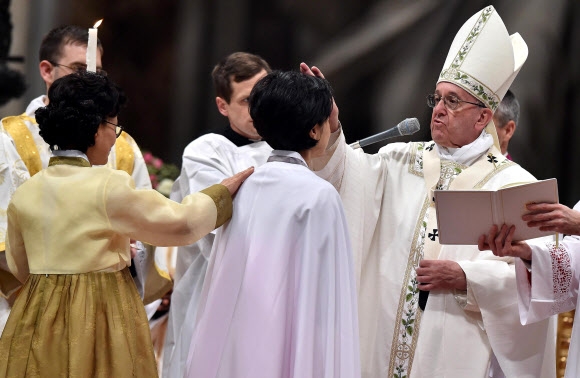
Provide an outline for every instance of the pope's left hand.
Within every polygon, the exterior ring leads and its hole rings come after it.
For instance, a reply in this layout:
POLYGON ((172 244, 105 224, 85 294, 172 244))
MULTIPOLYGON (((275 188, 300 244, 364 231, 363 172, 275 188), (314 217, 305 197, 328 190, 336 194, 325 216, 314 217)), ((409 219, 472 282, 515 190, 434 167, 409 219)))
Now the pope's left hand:
POLYGON ((449 260, 420 260, 418 269, 416 267, 417 279, 419 283, 419 289, 426 291, 435 290, 449 290, 454 289, 463 290, 467 290, 467 283, 465 274, 461 267, 457 262, 449 260))
MULTIPOLYGON (((340 126, 339 119, 339 111, 333 96, 333 106, 329 117, 330 131, 333 133, 337 131, 340 126)), ((320 69, 315 66, 310 67, 306 63, 302 62, 300 65, 300 71, 304 74, 319 77, 324 79, 325 78, 323 74, 320 69)))

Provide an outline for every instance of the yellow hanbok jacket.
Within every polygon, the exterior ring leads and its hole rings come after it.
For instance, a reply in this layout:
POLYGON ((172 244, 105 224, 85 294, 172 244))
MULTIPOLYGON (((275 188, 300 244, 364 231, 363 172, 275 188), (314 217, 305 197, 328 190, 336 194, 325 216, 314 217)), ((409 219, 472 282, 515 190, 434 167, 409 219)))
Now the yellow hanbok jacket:
POLYGON ((0 341, 0 377, 157 377, 148 323, 141 301, 127 267, 130 262, 129 238, 161 246, 191 244, 230 218, 232 206, 231 196, 224 185, 216 185, 186 197, 181 203, 173 202, 154 190, 136 190, 130 176, 125 172, 103 167, 91 167, 87 160, 79 157, 52 157, 48 167, 35 175, 16 190, 8 207, 8 227, 6 255, 10 271, 24 284, 16 300, 0 341))

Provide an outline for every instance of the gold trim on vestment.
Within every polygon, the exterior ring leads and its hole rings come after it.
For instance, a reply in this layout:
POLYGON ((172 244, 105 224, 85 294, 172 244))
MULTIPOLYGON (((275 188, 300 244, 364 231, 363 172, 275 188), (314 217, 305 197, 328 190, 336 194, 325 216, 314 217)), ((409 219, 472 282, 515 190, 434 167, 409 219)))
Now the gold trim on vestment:
POLYGON ((394 328, 393 337, 389 359, 389 368, 387 377, 393 377, 397 373, 395 364, 399 362, 399 367, 403 366, 404 372, 402 376, 408 376, 411 370, 418 337, 418 332, 421 320, 422 311, 418 311, 418 289, 416 279, 411 280, 411 275, 414 271, 422 257, 421 231, 430 201, 425 200, 419 215, 415 229, 405 273, 403 280, 404 284, 401 291, 394 328), (403 314, 407 304, 413 307, 415 311, 412 325, 406 325, 406 327, 412 327, 412 332, 407 334, 411 339, 410 343, 399 343, 399 337, 401 333, 401 326, 403 319, 403 314), (407 299, 408 294, 412 294, 411 304, 407 299), (412 293, 408 293, 409 286, 412 286, 412 293), (402 351, 406 348, 407 350, 406 356, 402 351))
POLYGON ((420 327, 422 312, 418 310, 418 287, 414 270, 422 258, 437 258, 441 247, 437 240, 428 239, 428 231, 437 227, 435 209, 432 191, 436 189, 462 189, 470 187, 480 190, 494 175, 515 164, 509 161, 493 146, 473 164, 468 167, 461 164, 440 160, 433 142, 415 142, 410 146, 409 167, 409 173, 424 178, 426 194, 423 205, 418 215, 403 282, 394 327, 393 339, 389 359, 389 369, 386 377, 401 376, 407 376, 411 373, 420 327), (475 187, 469 183, 476 181, 475 187))
POLYGON ((146 305, 162 297, 173 288, 173 281, 167 272, 161 269, 156 262, 156 247, 147 243, 142 243, 148 256, 147 259, 143 299, 143 303, 146 305))
POLYGON ((434 142, 411 142, 411 150, 409 160, 409 173, 413 174, 419 177, 423 177, 423 153, 425 149, 434 149, 434 142))
POLYGON ((166 258, 166 264, 167 268, 170 278, 174 277, 175 275, 175 267, 173 261, 173 255, 177 252, 175 247, 171 246, 173 247, 167 247, 166 258))
POLYGON ((63 165, 69 165, 83 167, 91 167, 91 164, 85 159, 80 157, 60 156, 54 156, 50 158, 48 166, 63 165))
POLYGON ((133 148, 130 143, 133 139, 130 135, 123 131, 119 137, 116 141, 115 146, 115 157, 116 169, 125 171, 130 175, 132 175, 134 168, 134 162, 135 158, 133 148))
MULTIPOLYGON (((159 268, 159 266, 153 261, 150 265, 145 281, 144 295, 143 300, 144 305, 150 304, 156 300, 161 298, 173 288, 173 280, 169 277, 168 273, 159 268)), ((153 246, 153 252, 156 247, 153 246)))
POLYGON ((231 218, 232 214, 232 198, 230 194, 228 189, 223 185, 219 184, 215 184, 207 188, 199 191, 211 197, 215 204, 217 209, 217 216, 215 228, 218 228, 231 218))
POLYGON ((445 81, 452 83, 466 90, 493 111, 497 109, 501 100, 495 92, 484 83, 473 76, 469 73, 461 69, 469 53, 495 10, 491 5, 482 10, 477 20, 451 62, 449 66, 443 69, 440 75, 438 82, 445 81))
POLYGON ((575 314, 575 309, 570 311, 558 314, 558 317, 556 351, 556 363, 557 377, 560 378, 564 377, 569 350, 573 325, 575 314))
POLYGON ((476 189, 480 189, 496 174, 505 169, 513 166, 517 164, 507 159, 505 159, 502 163, 497 166, 496 166, 495 170, 491 172, 476 184, 473 188, 476 189))
POLYGON ((35 120, 24 113, 19 116, 4 117, 1 121, 4 128, 10 135, 14 141, 17 152, 22 159, 29 172, 31 177, 42 169, 42 164, 38 150, 38 149, 32 135, 25 122, 26 120, 35 124, 35 120))
POLYGON ((170 275, 169 272, 165 271, 160 268, 156 262, 154 264, 155 269, 159 275, 165 279, 170 281, 172 280, 170 275))

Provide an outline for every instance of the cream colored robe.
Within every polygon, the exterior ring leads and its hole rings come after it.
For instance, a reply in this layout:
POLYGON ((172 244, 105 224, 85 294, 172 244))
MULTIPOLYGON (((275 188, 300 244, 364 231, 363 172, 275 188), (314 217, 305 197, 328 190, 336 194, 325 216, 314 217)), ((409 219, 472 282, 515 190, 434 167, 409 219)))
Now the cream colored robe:
POLYGON ((118 271, 130 264, 129 238, 138 239, 157 245, 175 245, 192 243, 222 224, 231 216, 231 198, 225 186, 218 185, 186 197, 181 204, 170 200, 154 190, 136 190, 130 176, 124 172, 103 167, 91 167, 83 158, 59 157, 54 159, 57 163, 38 173, 17 189, 8 208, 8 231, 6 243, 6 258, 11 272, 19 281, 24 282, 30 274, 69 274, 99 271, 118 271))
MULTIPOLYGON (((34 121, 36 110, 44 106, 45 95, 41 95, 31 101, 22 115, 3 119, 0 131, 2 137, 4 165, 12 168, 0 171, 0 302, 4 300, 1 296, 10 296, 19 285, 6 269, 6 260, 5 253, 6 209, 15 188, 42 169, 47 167, 51 156, 51 152, 48 145, 39 134, 40 129, 34 121), (15 131, 16 138, 5 130, 9 118, 19 126, 15 131), (11 174, 12 179, 8 181, 11 174)), ((133 178, 137 189, 148 189, 152 188, 147 168, 138 145, 130 135, 124 131, 111 150, 107 165, 109 168, 126 170, 133 178)), ((0 335, 3 329, 2 316, 3 310, 0 310, 0 335)), ((153 306, 155 309, 159 304, 153 306)))
MULTIPOLYGON (((545 347, 550 351, 544 377, 555 377, 553 328, 549 329, 547 320, 527 327, 519 323, 514 266, 512 261, 499 260, 489 252, 479 252, 476 246, 442 246, 438 258, 457 261, 465 272, 468 283, 468 292, 432 291, 424 313, 417 308, 418 292, 414 269, 422 258, 425 241, 433 237, 433 229, 428 229, 428 211, 434 211, 428 199, 422 164, 434 165, 423 160, 423 153, 433 154, 433 143, 396 143, 388 145, 374 155, 364 154, 363 150, 354 150, 346 145, 341 131, 335 143, 330 146, 325 157, 315 162, 314 169, 338 189, 344 205, 352 241, 359 299, 359 314, 362 376, 370 378, 383 377, 444 377, 448 378, 487 377, 493 350, 506 377, 538 377, 542 369, 545 347)), ((475 188, 499 188, 507 184, 534 180, 533 176, 517 165, 506 161, 500 153, 492 148, 493 157, 488 164, 486 154, 476 162, 480 167, 493 166, 490 171, 469 184, 475 188)), ((469 170, 451 162, 442 162, 440 185, 445 189, 456 179, 469 170)))

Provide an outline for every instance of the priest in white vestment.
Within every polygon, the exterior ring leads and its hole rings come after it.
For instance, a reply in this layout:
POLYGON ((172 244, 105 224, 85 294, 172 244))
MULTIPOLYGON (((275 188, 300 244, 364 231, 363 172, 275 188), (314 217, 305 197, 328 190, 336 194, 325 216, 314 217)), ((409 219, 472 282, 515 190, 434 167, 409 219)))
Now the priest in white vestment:
MULTIPOLYGON (((347 218, 353 247, 358 294, 362 376, 367 378, 386 377, 411 378, 555 377, 555 333, 548 320, 524 326, 519 323, 514 264, 511 258, 497 258, 489 251, 480 252, 476 246, 444 246, 439 243, 433 189, 497 189, 510 184, 535 180, 533 176, 518 165, 506 159, 500 152, 492 116, 527 57, 528 48, 518 33, 510 35, 495 9, 490 5, 470 18, 461 28, 454 39, 433 94, 428 96, 428 104, 433 110, 430 127, 433 141, 427 142, 389 144, 373 156, 345 145, 345 137, 337 119, 331 119, 332 137, 325 157, 314 160, 312 168, 339 190, 347 218), (419 308, 419 290, 430 292, 424 311, 419 308)), ((320 70, 301 64, 302 71, 321 76, 320 70)))
MULTIPOLYGON (((543 230, 566 234, 563 240, 558 242, 544 242, 536 241, 512 243, 511 238, 516 228, 505 226, 499 228, 500 224, 491 230, 486 240, 482 239, 480 248, 491 248, 496 255, 519 257, 516 261, 516 274, 521 324, 530 324, 538 322, 560 313, 573 310, 578 307, 580 283, 580 202, 572 209, 560 204, 531 204, 527 206, 531 213, 523 217, 531 227, 539 227, 543 230)), ((572 332, 566 365, 565 378, 576 378, 580 376, 580 339, 578 327, 574 326, 572 332)), ((580 325, 580 312, 576 311, 574 323, 580 325)))
MULTIPOLYGON (((258 134, 250 117, 247 100, 253 87, 257 81, 267 75, 271 70, 267 62, 257 55, 244 52, 234 52, 216 64, 212 72, 212 78, 214 85, 217 109, 227 120, 226 128, 219 128, 192 141, 184 150, 180 177, 175 181, 170 198, 178 202, 188 195, 214 184, 250 166, 258 167, 264 164, 271 153, 272 149, 258 134)), ((162 377, 166 378, 183 377, 195 322, 199 300, 216 231, 213 231, 192 245, 177 248, 173 291, 171 297, 168 325, 165 338, 162 377)))
POLYGON ((318 378, 341 377, 360 377, 357 307, 352 254, 346 223, 339 195, 330 184, 316 176, 306 165, 313 157, 324 152, 330 135, 329 117, 333 104, 330 87, 326 81, 297 72, 273 72, 257 83, 250 97, 250 111, 257 130, 274 149, 266 164, 258 168, 244 184, 234 200, 234 218, 217 232, 198 309, 198 318, 190 348, 186 377, 318 378))

